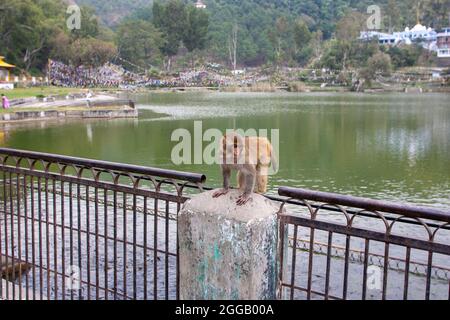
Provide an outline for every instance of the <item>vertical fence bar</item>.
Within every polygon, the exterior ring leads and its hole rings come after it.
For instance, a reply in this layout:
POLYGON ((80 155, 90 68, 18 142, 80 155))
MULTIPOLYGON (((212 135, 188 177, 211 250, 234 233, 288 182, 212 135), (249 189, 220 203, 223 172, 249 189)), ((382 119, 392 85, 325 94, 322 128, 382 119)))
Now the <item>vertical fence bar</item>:
POLYGON ((279 277, 278 275, 279 281, 279 290, 278 299, 282 300, 283 296, 283 290, 284 272, 285 264, 284 262, 286 257, 285 257, 284 253, 285 245, 284 241, 285 237, 285 219, 283 215, 279 213, 278 212, 279 228, 279 234, 280 244, 279 246, 280 250, 279 254, 280 260, 280 264, 279 277))
MULTIPOLYGON (((8 232, 8 199, 6 182, 7 180, 6 175, 6 171, 4 174, 4 220, 5 238, 5 242, 4 240, 5 246, 5 257, 6 261, 9 261, 10 257, 9 258, 9 253, 8 232)), ((7 283, 5 291, 6 293, 6 297, 9 298, 9 273, 7 269, 6 272, 7 270, 5 277, 6 283, 7 283)))
POLYGON ((386 300, 387 283, 388 277, 389 258, 389 243, 386 243, 385 246, 384 260, 383 275, 383 281, 382 296, 382 300, 386 300))
POLYGON ((127 201, 127 197, 126 193, 123 193, 123 288, 124 296, 125 300, 128 300, 127 295, 127 272, 126 268, 127 264, 127 226, 127 207, 126 209, 127 201))
POLYGON ((169 298, 169 201, 166 201, 166 205, 165 226, 165 299, 168 300, 169 298))
POLYGON ((344 270, 344 274, 343 293, 343 299, 345 300, 347 299, 348 283, 348 277, 349 265, 349 261, 350 241, 350 236, 347 235, 346 238, 345 253, 344 270))
POLYGON ((426 283, 425 298, 426 300, 430 300, 430 295, 431 279, 432 265, 433 257, 433 253, 434 252, 430 251, 428 253, 427 273, 426 283))
MULTIPOLYGON (((295 225, 294 230, 293 241, 292 258, 291 269, 292 267, 291 274, 291 279, 290 284, 291 288, 290 293, 290 299, 292 300, 294 299, 295 287, 294 289, 295 284, 295 280, 296 262, 297 240, 298 232, 298 227, 299 226, 295 225)), ((308 270, 309 274, 310 270, 308 270)))
POLYGON ((117 191, 114 190, 113 197, 114 204, 112 205, 114 206, 113 211, 113 222, 114 226, 113 230, 114 240, 114 244, 113 252, 114 260, 113 265, 114 263, 113 274, 113 284, 114 296, 114 300, 117 300, 117 288, 118 284, 117 279, 117 233, 118 235, 117 228, 118 224, 117 217, 117 191))
POLYGON ((54 265, 54 270, 53 268, 54 276, 54 285, 55 299, 58 299, 58 257, 57 253, 58 249, 57 232, 57 205, 56 180, 52 178, 52 186, 53 190, 52 194, 53 206, 53 243, 54 265))
POLYGON ((310 241, 309 254, 308 271, 308 275, 307 294, 307 300, 311 300, 312 282, 313 267, 314 249, 315 233, 315 229, 311 227, 310 232, 310 241))
POLYGON ((328 300, 329 298, 329 287, 330 279, 331 259, 331 252, 332 246, 333 232, 329 232, 328 235, 327 255, 326 270, 325 290, 325 300, 328 300))
MULTIPOLYGON (((6 174, 4 170, 3 172, 3 177, 2 181, 3 185, 3 212, 5 218, 6 216, 6 211, 7 213, 6 204, 6 174)), ((2 230, 3 221, 4 220, 0 221, 0 253, 4 252, 3 251, 3 238, 5 238, 5 244, 7 237, 2 230)), ((3 268, 0 268, 0 283, 1 281, 0 288, 0 299, 4 298, 3 293, 3 268)), ((3 158, 2 161, 6 161, 3 158)), ((7 259, 7 256, 5 256, 5 259, 7 259)))
POLYGON ((98 193, 98 189, 96 186, 94 191, 95 197, 94 213, 95 225, 95 275, 96 281, 95 279, 96 289, 96 300, 99 300, 99 292, 100 288, 99 275, 99 219, 98 200, 99 202, 98 193))
POLYGON ((104 189, 104 261, 105 265, 104 272, 104 286, 105 300, 109 300, 108 283, 108 273, 109 267, 108 258, 109 260, 108 251, 108 198, 107 189, 104 189))
POLYGON ((36 269, 35 242, 36 244, 35 235, 35 225, 36 221, 35 214, 35 205, 34 200, 35 202, 34 189, 34 178, 31 174, 30 177, 30 188, 31 214, 32 218, 31 231, 32 235, 31 238, 32 244, 31 248, 32 262, 32 280, 33 296, 33 300, 36 300, 36 269))
POLYGON ((404 286, 404 294, 403 299, 406 300, 408 299, 409 279, 409 272, 410 264, 411 248, 409 247, 407 247, 406 254, 405 267, 404 286))
MULTIPOLYGON (((20 181, 20 176, 18 173, 16 176, 16 186, 17 214, 17 245, 18 251, 17 256, 19 264, 18 267, 18 283, 21 284, 22 282, 22 268, 20 264, 22 260, 22 246, 21 225, 21 219, 22 221, 21 212, 21 199, 20 192, 21 194, 20 181)), ((19 290, 18 296, 19 294, 19 300, 22 300, 22 290, 19 290)))
POLYGON ((153 270, 154 292, 154 300, 158 300, 157 291, 157 286, 158 288, 157 281, 158 272, 157 268, 158 252, 157 253, 158 247, 158 199, 155 199, 154 202, 154 245, 153 258, 154 266, 153 270))
POLYGON ((370 241, 369 239, 365 239, 365 244, 364 259, 363 278, 362 298, 362 300, 366 300, 367 290, 367 279, 368 265, 369 253, 370 245, 370 241))
POLYGON ((39 241, 39 246, 38 250, 39 258, 39 274, 40 292, 39 290, 40 296, 40 300, 43 300, 43 280, 44 282, 43 275, 43 250, 42 246, 43 244, 42 223, 43 225, 42 218, 42 208, 41 179, 42 178, 38 177, 38 184, 37 188, 38 192, 38 219, 39 227, 38 225, 39 241))
MULTIPOLYGON (((28 215, 27 194, 27 186, 26 175, 24 175, 23 192, 24 210, 25 232, 25 261, 28 266, 29 260, 29 250, 28 245, 29 241, 28 222, 28 215)), ((26 270, 25 277, 26 300, 30 300, 29 289, 29 272, 30 271, 26 270)))
MULTIPOLYGON (((10 243, 8 240, 9 239, 8 232, 8 223, 9 223, 8 219, 8 215, 12 215, 12 212, 13 208, 11 207, 11 203, 9 202, 10 208, 9 206, 9 211, 8 213, 8 209, 5 210, 5 245, 6 257, 7 261, 10 261, 9 249, 10 243)), ((9 273, 7 269, 6 276, 7 285, 6 288, 6 295, 9 299, 10 292, 9 287, 10 275, 10 271, 9 273)), ((7 208, 7 205, 6 203, 11 194, 11 173, 9 173, 9 182, 8 186, 9 188, 8 192, 8 197, 5 198, 5 208, 7 208)), ((12 237, 12 230, 10 230, 11 239, 12 237)))
MULTIPOLYGON (((74 244, 73 235, 74 231, 73 224, 73 188, 72 183, 69 183, 69 220, 70 220, 69 224, 70 235, 69 235, 70 265, 70 269, 72 269, 74 265, 74 259, 73 254, 74 256, 74 250, 73 246, 74 244)), ((74 292, 73 288, 70 288, 70 299, 74 301, 74 292)))
MULTIPOLYGON (((11 267, 12 273, 12 277, 14 280, 15 272, 15 246, 14 217, 14 213, 13 192, 12 173, 10 173, 9 178, 9 182, 10 188, 9 192, 10 208, 10 219, 11 241, 11 259, 12 269, 11 267)), ((12 286, 12 300, 16 300, 16 295, 15 286, 12 286)))
POLYGON ((133 196, 133 297, 135 301, 137 298, 137 246, 136 248, 137 242, 137 214, 136 210, 137 204, 137 199, 135 193, 133 196))
POLYGON ((143 210, 144 218, 143 216, 144 222, 144 226, 143 253, 143 275, 144 281, 143 285, 144 295, 144 300, 147 300, 148 295, 147 292, 148 292, 147 277, 148 268, 147 263, 147 252, 148 248, 147 247, 148 243, 148 239, 147 222, 148 224, 147 218, 148 214, 147 213, 147 197, 144 196, 144 202, 143 206, 144 206, 143 210))
POLYGON ((51 286, 50 277, 50 249, 49 230, 50 226, 49 225, 49 207, 48 186, 48 178, 45 178, 45 204, 46 218, 45 216, 46 222, 46 270, 47 292, 47 298, 50 299, 51 286))
MULTIPOLYGON (((77 239, 78 245, 78 250, 77 254, 78 262, 78 267, 80 271, 79 277, 80 284, 82 283, 84 276, 83 278, 82 265, 82 231, 81 233, 82 226, 81 205, 81 185, 77 183, 77 223, 78 235, 77 239)), ((78 292, 78 300, 80 300, 84 299, 83 294, 82 288, 81 286, 78 292)))
POLYGON ((61 263, 62 284, 61 282, 62 288, 62 300, 66 300, 66 272, 65 253, 66 255, 65 246, 66 241, 65 236, 65 196, 64 191, 65 193, 64 183, 62 179, 60 181, 61 196, 60 197, 61 215, 60 213, 61 219, 61 236, 62 240, 61 249, 61 263))
POLYGON ((85 218, 86 224, 86 248, 87 280, 87 300, 91 300, 91 264, 90 266, 91 261, 90 246, 91 248, 90 241, 90 207, 89 190, 89 186, 85 186, 86 192, 86 220, 85 218))

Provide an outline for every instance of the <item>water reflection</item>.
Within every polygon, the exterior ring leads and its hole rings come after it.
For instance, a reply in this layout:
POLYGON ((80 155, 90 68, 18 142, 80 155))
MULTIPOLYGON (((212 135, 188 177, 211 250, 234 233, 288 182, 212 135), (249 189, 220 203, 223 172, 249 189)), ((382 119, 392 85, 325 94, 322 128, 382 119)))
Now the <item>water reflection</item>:
POLYGON ((171 135, 174 129, 185 128, 193 134, 194 120, 203 120, 203 129, 216 128, 223 130, 229 128, 280 129, 280 172, 270 180, 270 193, 276 193, 277 186, 286 185, 351 194, 389 200, 404 201, 450 209, 450 108, 447 94, 428 94, 416 95, 394 94, 382 95, 344 94, 214 93, 155 93, 136 96, 140 110, 140 120, 76 121, 27 126, 7 130, 11 136, 4 144, 11 147, 153 166, 206 173, 208 180, 208 185, 219 186, 221 177, 217 166, 197 165, 174 166, 170 160, 171 151, 176 142, 171 142, 171 135))

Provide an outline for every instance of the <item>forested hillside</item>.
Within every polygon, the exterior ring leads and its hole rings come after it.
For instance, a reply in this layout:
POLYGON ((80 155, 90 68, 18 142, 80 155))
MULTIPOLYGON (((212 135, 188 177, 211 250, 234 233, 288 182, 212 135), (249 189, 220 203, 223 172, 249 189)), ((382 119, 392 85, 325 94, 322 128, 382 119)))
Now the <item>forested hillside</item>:
MULTIPOLYGON (((212 14, 214 23, 221 23, 230 18, 230 12, 237 20, 245 21, 247 27, 251 27, 253 23, 264 22, 270 22, 270 18, 281 16, 302 17, 306 19, 316 28, 322 30, 325 36, 329 36, 334 30, 336 22, 349 7, 364 13, 369 5, 381 5, 384 15, 385 28, 389 22, 389 17, 393 17, 391 24, 399 27, 414 24, 416 20, 416 15, 418 7, 421 20, 424 24, 438 28, 448 23, 448 13, 450 9, 450 2, 446 0, 375 0, 252 0, 202 0, 207 6, 207 11, 212 14)), ((152 5, 153 0, 77 0, 77 4, 86 4, 95 7, 98 14, 108 26, 114 26, 129 13, 152 5)), ((197 0, 182 0, 186 3, 195 3, 197 0)))
POLYGON ((151 5, 153 1, 151 0, 76 0, 75 2, 79 5, 89 5, 95 8, 97 13, 101 18, 104 23, 109 26, 114 26, 118 24, 123 18, 130 14, 137 9, 145 7, 151 5))
POLYGON ((6 56, 7 60, 17 65, 20 72, 35 73, 45 70, 48 58, 56 59, 68 64, 96 66, 111 60, 133 70, 158 72, 163 71, 170 72, 173 66, 184 68, 207 62, 219 63, 231 68, 258 66, 268 66, 276 69, 280 66, 325 67, 332 69, 360 68, 366 66, 371 56, 382 62, 390 62, 395 67, 410 66, 419 63, 429 63, 430 59, 419 46, 385 49, 372 44, 361 44, 357 39, 360 31, 366 28, 367 10, 369 5, 375 4, 381 6, 381 29, 387 31, 399 30, 415 25, 418 20, 424 25, 439 29, 449 24, 450 0, 361 0, 203 0, 207 9, 194 8, 195 0, 0 0, 0 55, 6 56), (67 4, 75 2, 81 6, 81 29, 67 29, 67 4), (380 51, 388 56, 381 55, 380 51))
MULTIPOLYGON (((217 59, 223 61, 229 60, 229 39, 233 29, 236 24, 238 41, 237 50, 237 60, 243 65, 258 65, 277 59, 278 51, 295 51, 288 54, 295 60, 304 60, 306 53, 300 54, 301 48, 295 48, 295 42, 295 22, 301 20, 306 23, 310 32, 319 32, 313 35, 321 40, 326 40, 332 37, 336 29, 337 22, 350 10, 367 13, 367 6, 375 4, 381 7, 382 28, 386 30, 398 30, 416 24, 418 14, 422 24, 436 28, 440 28, 449 24, 450 0, 379 0, 375 1, 371 0, 203 0, 207 7, 206 11, 210 14, 210 22, 208 36, 208 52, 217 59)), ((91 5, 97 9, 97 13, 107 25, 114 28, 129 13, 134 12, 142 15, 142 11, 151 7, 153 0, 83 0, 79 2, 91 5)), ((195 3, 197 0, 182 0, 186 3, 195 3)), ((161 0, 162 4, 168 0, 161 0)))

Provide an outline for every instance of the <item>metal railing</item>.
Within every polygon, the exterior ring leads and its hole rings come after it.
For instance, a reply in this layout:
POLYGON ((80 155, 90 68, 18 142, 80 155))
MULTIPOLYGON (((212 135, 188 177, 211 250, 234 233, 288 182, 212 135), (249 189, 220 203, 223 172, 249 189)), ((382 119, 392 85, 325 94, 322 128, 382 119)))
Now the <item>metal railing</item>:
POLYGON ((438 209, 418 207, 336 194, 285 187, 281 187, 278 191, 284 200, 279 213, 280 223, 280 238, 289 240, 280 242, 281 261, 280 282, 280 298, 285 299, 441 299, 450 299, 450 213, 438 209))
POLYGON ((194 185, 200 189, 205 179, 204 175, 40 153, 0 148, 0 239, 0 299, 7 299, 162 299, 178 299, 178 243, 176 217, 181 206, 187 199, 185 187, 194 185))
MULTIPOLYGON (((205 175, 42 153, 0 148, 0 299, 179 299, 177 216, 181 206, 191 195, 210 188, 204 187, 205 175)), ((450 299, 450 213, 440 210, 308 190, 282 187, 278 190, 280 196, 266 196, 271 200, 280 202, 280 238, 287 240, 280 242, 280 299, 450 299)))

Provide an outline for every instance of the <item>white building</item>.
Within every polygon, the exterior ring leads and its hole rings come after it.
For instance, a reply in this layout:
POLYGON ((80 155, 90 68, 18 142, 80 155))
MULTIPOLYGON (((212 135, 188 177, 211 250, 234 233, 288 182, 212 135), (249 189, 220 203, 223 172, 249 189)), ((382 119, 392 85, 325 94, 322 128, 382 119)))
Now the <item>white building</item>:
POLYGON ((431 28, 427 28, 419 23, 411 29, 407 27, 404 31, 400 32, 395 32, 391 34, 374 31, 364 31, 360 33, 360 40, 371 40, 374 38, 378 38, 378 43, 386 45, 392 45, 405 44, 409 45, 416 41, 420 41, 423 47, 430 50, 433 50, 433 42, 435 42, 437 38, 437 34, 435 30, 431 28))
POLYGON ((197 7, 195 8, 202 9, 206 9, 206 5, 200 0, 198 0, 195 5, 197 7))
POLYGON ((450 27, 442 30, 442 32, 438 33, 437 36, 437 54, 438 58, 450 58, 450 27))

